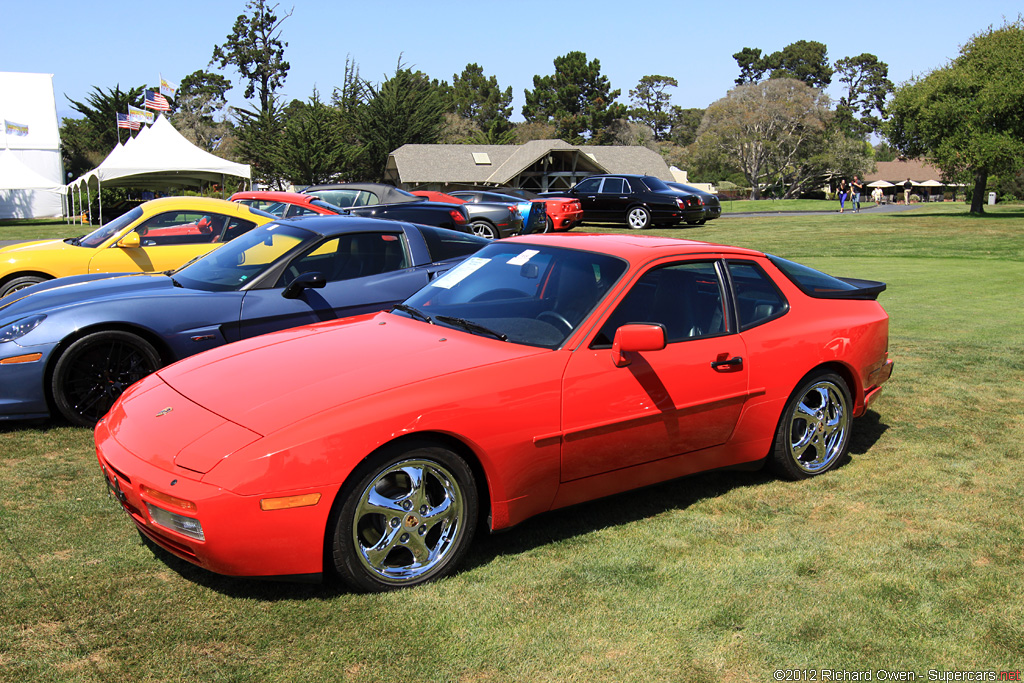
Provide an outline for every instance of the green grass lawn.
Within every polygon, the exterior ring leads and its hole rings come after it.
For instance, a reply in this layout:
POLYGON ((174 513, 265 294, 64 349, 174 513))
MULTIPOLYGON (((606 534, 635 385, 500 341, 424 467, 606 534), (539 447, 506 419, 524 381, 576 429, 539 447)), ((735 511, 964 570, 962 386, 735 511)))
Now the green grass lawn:
POLYGON ((1018 670, 1024 660, 1024 495, 1024 210, 998 207, 987 217, 968 217, 962 205, 941 204, 896 214, 724 219, 694 228, 652 232, 760 248, 840 275, 885 280, 889 288, 879 298, 891 316, 890 352, 896 372, 872 410, 856 422, 850 459, 832 473, 802 483, 782 482, 764 473, 710 473, 542 516, 506 533, 476 540, 463 571, 439 583, 387 595, 354 595, 337 588, 256 582, 214 576, 142 545, 129 520, 106 495, 88 431, 54 424, 0 426, 0 681, 65 681, 772 681, 775 669, 850 671, 912 671, 926 681, 929 672, 1018 670))

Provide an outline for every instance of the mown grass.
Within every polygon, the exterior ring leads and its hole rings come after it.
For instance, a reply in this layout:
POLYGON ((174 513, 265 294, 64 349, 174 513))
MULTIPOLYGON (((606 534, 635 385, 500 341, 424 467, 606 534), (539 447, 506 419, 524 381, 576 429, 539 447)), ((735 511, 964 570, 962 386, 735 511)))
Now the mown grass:
MULTIPOLYGON (((736 200, 726 199, 721 199, 722 213, 752 213, 775 212, 812 211, 840 211, 840 204, 838 198, 834 200, 797 199, 764 199, 756 200, 740 199, 736 200)), ((873 202, 867 201, 868 195, 862 195, 862 210, 876 206, 873 202)), ((845 206, 847 210, 851 209, 851 204, 848 200, 845 206)))
POLYGON ((1010 210, 975 219, 941 205, 900 214, 721 220, 693 229, 657 232, 760 248, 844 275, 885 280, 890 286, 880 299, 891 315, 891 351, 897 370, 874 409, 856 423, 850 459, 829 475, 799 483, 779 481, 764 473, 712 473, 545 515, 504 534, 477 539, 463 572, 439 583, 388 595, 355 595, 338 588, 254 582, 213 576, 147 547, 104 491, 88 431, 53 424, 0 426, 0 679, 23 681, 304 680, 385 681, 768 681, 775 669, 909 670, 924 678, 933 670, 1016 670, 1024 659, 1024 535, 1021 525, 1024 456, 1024 332, 1021 327, 1024 213, 1010 210))

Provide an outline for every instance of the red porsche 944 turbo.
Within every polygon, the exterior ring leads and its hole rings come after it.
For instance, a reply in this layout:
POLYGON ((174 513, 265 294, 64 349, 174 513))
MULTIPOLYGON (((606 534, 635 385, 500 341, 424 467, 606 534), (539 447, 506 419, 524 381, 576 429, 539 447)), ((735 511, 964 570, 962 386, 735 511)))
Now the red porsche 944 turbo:
POLYGON ((495 241, 391 310, 283 331, 213 349, 162 369, 129 388, 96 427, 97 455, 108 486, 143 534, 165 550, 211 571, 237 576, 316 576, 332 572, 358 590, 384 590, 419 584, 454 572, 478 529, 502 530, 540 513, 701 471, 768 461, 782 476, 798 479, 826 473, 844 459, 855 418, 863 414, 893 370, 888 354, 888 316, 876 300, 884 283, 833 277, 787 260, 748 249, 649 236, 549 234, 495 241))

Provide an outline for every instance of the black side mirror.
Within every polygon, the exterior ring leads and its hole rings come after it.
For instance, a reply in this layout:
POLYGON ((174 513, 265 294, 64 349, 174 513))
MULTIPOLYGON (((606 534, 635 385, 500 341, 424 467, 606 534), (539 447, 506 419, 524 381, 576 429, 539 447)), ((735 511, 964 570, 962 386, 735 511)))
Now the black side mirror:
POLYGON ((327 282, 325 278, 320 272, 307 272, 300 275, 287 285, 282 293, 283 298, 294 299, 299 297, 305 289, 316 289, 323 288, 327 282))

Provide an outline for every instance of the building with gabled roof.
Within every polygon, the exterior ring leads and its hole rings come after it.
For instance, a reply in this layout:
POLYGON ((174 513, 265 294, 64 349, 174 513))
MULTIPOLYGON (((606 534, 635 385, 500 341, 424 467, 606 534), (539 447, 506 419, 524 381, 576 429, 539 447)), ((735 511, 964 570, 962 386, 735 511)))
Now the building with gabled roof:
POLYGON ((675 179, 659 152, 640 146, 615 146, 573 145, 558 139, 530 141, 520 145, 427 144, 407 144, 392 152, 388 158, 385 181, 410 190, 448 190, 478 186, 511 186, 536 191, 567 189, 586 176, 604 173, 629 173, 652 175, 667 181, 675 179))

